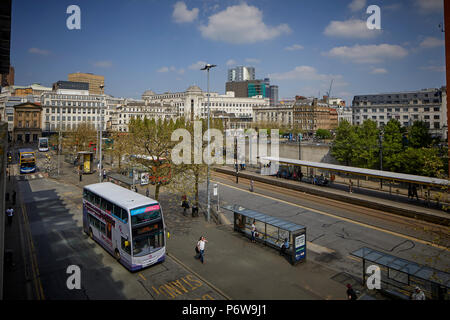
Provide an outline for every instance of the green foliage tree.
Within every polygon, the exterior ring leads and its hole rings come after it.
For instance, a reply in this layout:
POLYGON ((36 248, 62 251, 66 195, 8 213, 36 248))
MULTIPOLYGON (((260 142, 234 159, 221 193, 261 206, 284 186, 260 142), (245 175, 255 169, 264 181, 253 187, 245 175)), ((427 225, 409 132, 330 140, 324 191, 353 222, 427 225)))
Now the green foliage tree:
POLYGON ((318 129, 316 132, 316 137, 318 137, 320 139, 330 139, 331 137, 332 136, 330 131, 325 129, 318 129))
POLYGON ((384 126, 383 145, 383 169, 389 171, 398 171, 401 167, 399 156, 403 150, 402 137, 401 124, 397 119, 392 119, 384 126))
POLYGON ((356 131, 356 127, 351 125, 347 120, 343 120, 339 125, 336 131, 336 136, 332 144, 331 151, 332 156, 338 161, 348 166, 353 164, 352 160, 353 160, 356 155, 354 147, 356 143, 357 139, 356 131))
POLYGON ((414 148, 421 148, 426 147, 424 148, 430 147, 433 141, 433 140, 428 128, 423 121, 415 121, 408 131, 408 146, 414 148))

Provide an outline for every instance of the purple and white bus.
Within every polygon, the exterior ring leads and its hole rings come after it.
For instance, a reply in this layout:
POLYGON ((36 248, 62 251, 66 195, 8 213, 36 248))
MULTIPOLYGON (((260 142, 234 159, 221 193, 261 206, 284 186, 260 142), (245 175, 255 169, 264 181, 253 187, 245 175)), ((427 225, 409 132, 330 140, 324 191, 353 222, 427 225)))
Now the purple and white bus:
POLYGON ((157 201, 135 192, 110 182, 86 185, 83 190, 83 226, 84 232, 101 245, 130 271, 135 271, 165 260, 165 226, 161 207, 157 201))

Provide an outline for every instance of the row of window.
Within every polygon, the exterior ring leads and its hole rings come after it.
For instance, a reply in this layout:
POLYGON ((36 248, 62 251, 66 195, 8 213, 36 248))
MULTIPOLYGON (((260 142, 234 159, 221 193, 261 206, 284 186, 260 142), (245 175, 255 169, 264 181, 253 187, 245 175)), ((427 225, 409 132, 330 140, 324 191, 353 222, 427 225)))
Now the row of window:
MULTIPOLYGON (((389 115, 388 114, 387 119, 400 119, 400 116, 398 115, 393 116, 389 115)), ((419 120, 419 115, 412 115, 411 118, 417 120, 419 120)), ((440 116, 439 115, 435 115, 432 117, 436 120, 440 120, 440 116)), ((409 120, 409 116, 404 114, 402 118, 405 120, 409 120)), ((424 115, 424 119, 428 120, 429 118, 430 120, 430 115, 424 115)), ((380 115, 379 114, 378 119, 385 119, 384 115, 380 115)), ((363 119, 368 119, 368 117, 367 115, 363 115, 363 119)), ((371 118, 375 120, 377 119, 377 116, 372 116, 371 118)), ((360 116, 356 116, 355 118, 359 120, 360 118, 360 116)))
POLYGON ((67 101, 56 101, 52 100, 51 103, 47 100, 44 104, 46 106, 73 106, 92 107, 97 107, 104 106, 104 103, 96 102, 87 102, 67 101))
POLYGON ((87 108, 89 109, 71 108, 63 108, 59 110, 58 110, 55 108, 46 108, 45 111, 45 113, 50 113, 50 109, 51 111, 51 113, 66 113, 66 110, 70 115, 70 113, 77 114, 75 113, 82 114, 80 113, 87 114, 85 113, 92 114, 100 114, 100 113, 104 114, 105 112, 105 110, 101 110, 95 109, 87 108), (76 111, 77 109, 77 113, 76 111))
MULTIPOLYGON (((94 115, 93 117, 87 116, 78 116, 78 121, 100 121, 100 116, 95 117, 94 115)), ((62 116, 62 121, 77 121, 77 117, 75 116, 62 116)), ((61 117, 59 116, 51 116, 51 121, 60 121, 61 117)), ((50 121, 50 116, 47 115, 46 117, 46 121, 50 121)), ((104 116, 103 119, 104 121, 104 116)))
MULTIPOLYGON (((438 122, 434 122, 434 129, 440 129, 440 123, 438 122)), ((425 128, 426 126, 429 130, 430 128, 430 122, 424 122, 425 128)), ((403 122, 403 126, 406 127, 410 125, 410 122, 403 122)), ((379 126, 383 127, 385 124, 385 122, 378 122, 379 126)), ((361 123, 360 121, 356 121, 356 125, 360 125, 361 123)))
POLYGON ((102 97, 86 95, 56 95, 52 94, 54 95, 46 95, 45 98, 56 99, 79 100, 98 100, 102 99, 102 97))
MULTIPOLYGON (((38 128, 38 123, 35 119, 35 121, 33 121, 33 126, 31 128, 38 128)), ((25 128, 30 128, 30 122, 31 121, 25 121, 25 128)), ((18 128, 22 128, 22 123, 23 125, 22 121, 18 121, 17 126, 18 128)))
POLYGON ((128 211, 104 199, 92 192, 88 190, 84 189, 83 192, 83 198, 89 202, 97 207, 118 218, 122 220, 126 223, 128 222, 128 211))
MULTIPOLYGON (((357 108, 354 109, 356 113, 364 112, 365 113, 370 112, 370 111, 375 113, 378 112, 384 112, 384 108, 377 109, 371 108, 373 109, 356 109, 357 108)), ((400 112, 401 110, 404 112, 409 112, 410 110, 410 108, 386 108, 387 112, 392 112, 392 110, 395 110, 395 112, 400 112)), ((422 109, 425 112, 429 112, 431 108, 430 107, 426 107, 422 109)), ((440 111, 440 107, 435 107, 434 106, 433 111, 438 112, 440 111)), ((419 108, 413 108, 413 112, 419 112, 419 108)))

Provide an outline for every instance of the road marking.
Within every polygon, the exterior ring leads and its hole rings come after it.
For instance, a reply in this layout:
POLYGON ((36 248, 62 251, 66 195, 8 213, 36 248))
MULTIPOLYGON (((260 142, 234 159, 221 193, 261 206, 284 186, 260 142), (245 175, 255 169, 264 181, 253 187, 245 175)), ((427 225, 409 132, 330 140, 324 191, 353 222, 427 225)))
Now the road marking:
POLYGON ((445 250, 450 252, 450 248, 443 246, 427 241, 416 238, 402 234, 387 230, 374 226, 342 217, 325 212, 297 204, 262 194, 233 186, 215 180, 211 180, 224 186, 234 189, 252 194, 272 200, 294 206, 314 212, 323 215, 335 218, 336 219, 344 221, 364 227, 382 232, 409 240, 414 241, 437 248, 445 250))
POLYGON ((146 279, 140 272, 139 275, 145 282, 146 280, 146 279))
MULTIPOLYGON (((227 300, 233 300, 221 290, 206 280, 197 273, 192 270, 192 269, 182 262, 177 258, 174 255, 167 253, 167 257, 168 256, 174 260, 177 263, 190 272, 203 282, 205 283, 211 288, 221 295, 227 300)), ((185 281, 186 280, 182 279, 184 282, 190 285, 190 283, 185 281)))
POLYGON ((347 257, 348 258, 359 262, 362 260, 360 259, 350 255, 349 255, 345 257, 347 257))
POLYGON ((319 254, 326 253, 330 254, 335 253, 335 250, 330 249, 326 247, 307 241, 307 249, 319 254))

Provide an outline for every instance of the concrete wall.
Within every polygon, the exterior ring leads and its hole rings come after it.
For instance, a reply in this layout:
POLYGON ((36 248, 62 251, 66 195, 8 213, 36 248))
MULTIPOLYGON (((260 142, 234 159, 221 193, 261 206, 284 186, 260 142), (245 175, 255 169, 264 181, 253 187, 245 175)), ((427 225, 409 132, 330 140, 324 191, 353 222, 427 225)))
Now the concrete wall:
MULTIPOLYGON (((301 160, 334 164, 339 164, 331 155, 331 149, 330 145, 325 144, 307 143, 302 143, 300 149, 301 156, 301 160)), ((299 159, 299 147, 297 143, 279 143, 279 157, 293 159, 299 159)), ((246 163, 249 163, 249 147, 247 142, 246 147, 246 163)), ((271 156, 271 147, 268 143, 267 152, 267 156, 271 156)))

